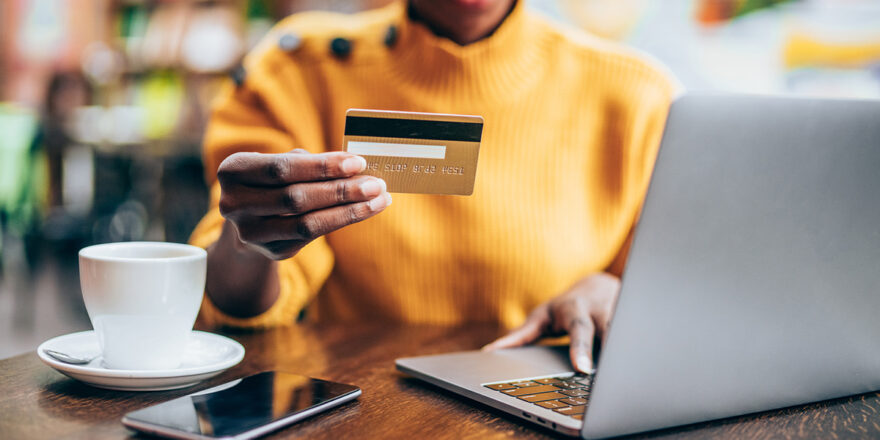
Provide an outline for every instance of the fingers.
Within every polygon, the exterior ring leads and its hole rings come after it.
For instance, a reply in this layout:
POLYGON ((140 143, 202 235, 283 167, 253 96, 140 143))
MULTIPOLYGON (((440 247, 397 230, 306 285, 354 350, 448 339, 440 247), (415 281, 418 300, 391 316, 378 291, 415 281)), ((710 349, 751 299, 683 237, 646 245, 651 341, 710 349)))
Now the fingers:
POLYGON ((298 248, 315 239, 345 226, 362 221, 384 210, 391 202, 391 195, 383 191, 379 196, 367 201, 335 206, 310 212, 304 215, 290 216, 252 217, 241 221, 237 224, 239 235, 242 241, 264 247, 277 259, 285 258, 292 249, 294 253, 298 248))
POLYGON ((220 213, 227 218, 239 218, 282 215, 298 215, 332 206, 372 200, 387 190, 385 182, 378 178, 366 176, 357 176, 352 178, 303 183, 277 188, 262 188, 242 187, 237 191, 230 191, 222 193, 220 201, 220 213))
POLYGON ((549 315, 545 308, 540 308, 530 315, 524 324, 505 335, 482 348, 484 350, 491 350, 521 346, 533 342, 542 336, 544 330, 549 322, 549 315))
POLYGON ((386 191, 385 181, 373 177, 356 175, 365 169, 366 161, 361 157, 342 152, 312 154, 300 148, 281 154, 237 153, 228 157, 221 163, 217 173, 221 188, 220 213, 235 225, 239 240, 273 259, 284 259, 293 255, 310 241, 345 226, 362 221, 385 209, 391 202, 391 197, 386 191))
POLYGON ((592 314, 592 318, 596 326, 596 339, 603 342, 607 335, 611 320, 613 315, 621 285, 620 279, 611 275, 601 274, 594 277, 603 284, 597 288, 606 293, 606 294, 593 310, 592 314))
POLYGON ((592 356, 594 336, 595 336, 595 326, 591 319, 587 318, 577 318, 569 324, 570 344, 570 355, 574 368, 579 371, 585 373, 591 373, 593 369, 592 356))
POLYGON ((614 304, 613 302, 609 302, 599 307, 598 306, 592 316, 592 318, 595 324, 595 338, 603 342, 608 333, 608 329, 610 325, 610 320, 613 315, 614 304))
POLYGON ((367 162, 362 157, 342 152, 335 152, 316 154, 305 154, 295 151, 291 153, 275 154, 247 153, 237 153, 228 157, 223 161, 218 169, 217 175, 221 185, 282 186, 293 183, 329 180, 354 176, 364 170, 367 162))
POLYGON ((380 212, 390 205, 392 200, 390 195, 386 192, 381 195, 369 201, 333 207, 312 212, 299 217, 296 233, 303 239, 311 240, 336 230, 342 227, 362 221, 380 212))
POLYGON ((524 324, 510 333, 484 347, 485 350, 517 346, 532 342, 544 335, 556 335, 568 333, 570 337, 570 357, 574 368, 580 372, 591 373, 594 369, 592 354, 596 338, 606 334, 620 287, 619 279, 610 275, 598 274, 582 279, 567 292, 538 307, 524 324))

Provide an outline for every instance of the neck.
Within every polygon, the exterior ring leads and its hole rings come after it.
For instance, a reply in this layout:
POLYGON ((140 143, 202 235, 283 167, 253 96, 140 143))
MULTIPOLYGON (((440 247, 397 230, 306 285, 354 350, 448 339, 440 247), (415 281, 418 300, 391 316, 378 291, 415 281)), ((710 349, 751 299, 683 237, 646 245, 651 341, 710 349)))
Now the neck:
POLYGON ((489 36, 498 28, 513 8, 517 0, 503 0, 476 2, 467 2, 452 0, 410 0, 410 14, 414 20, 423 22, 436 34, 447 38, 461 45, 467 45, 489 36))

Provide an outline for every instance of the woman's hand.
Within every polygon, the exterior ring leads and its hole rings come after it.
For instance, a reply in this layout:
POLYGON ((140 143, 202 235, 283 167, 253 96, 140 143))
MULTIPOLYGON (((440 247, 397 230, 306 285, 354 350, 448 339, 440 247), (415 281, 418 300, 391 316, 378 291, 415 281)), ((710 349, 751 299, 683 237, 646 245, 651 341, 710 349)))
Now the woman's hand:
POLYGON ((341 152, 311 154, 302 149, 282 154, 236 153, 225 159, 219 167, 217 175, 221 187, 220 212, 226 219, 219 239, 208 248, 208 274, 206 292, 216 306, 227 314, 242 318, 255 316, 269 309, 280 293, 277 261, 291 257, 311 241, 334 230, 366 219, 385 209, 392 202, 384 181, 373 177, 356 175, 365 169, 364 158, 341 152))
POLYGON ((279 260, 291 257, 312 240, 343 227, 366 219, 385 209, 392 201, 386 190, 385 182, 374 177, 356 175, 366 167, 366 161, 358 156, 341 152, 311 154, 302 149, 288 153, 278 154, 237 153, 228 157, 220 164, 217 174, 221 189, 220 212, 234 228, 240 241, 273 260, 279 260))
POLYGON ((608 274, 602 273, 587 277, 577 283, 568 291, 536 308, 529 316, 524 324, 502 337, 484 347, 484 351, 519 346, 533 342, 544 336, 559 336, 567 333, 570 337, 570 356, 575 369, 588 374, 593 368, 591 356, 595 339, 601 340, 604 336, 610 321, 620 288, 620 279, 608 274))

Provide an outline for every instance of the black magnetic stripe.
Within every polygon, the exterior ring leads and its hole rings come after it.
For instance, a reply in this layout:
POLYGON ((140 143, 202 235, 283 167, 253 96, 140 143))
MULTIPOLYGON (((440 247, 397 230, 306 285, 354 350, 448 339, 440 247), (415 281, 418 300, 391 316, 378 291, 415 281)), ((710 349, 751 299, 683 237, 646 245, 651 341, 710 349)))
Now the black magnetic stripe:
POLYGON ((365 117, 357 116, 347 116, 345 127, 345 135, 352 136, 386 137, 401 138, 426 139, 473 142, 480 142, 483 123, 436 121, 365 117))

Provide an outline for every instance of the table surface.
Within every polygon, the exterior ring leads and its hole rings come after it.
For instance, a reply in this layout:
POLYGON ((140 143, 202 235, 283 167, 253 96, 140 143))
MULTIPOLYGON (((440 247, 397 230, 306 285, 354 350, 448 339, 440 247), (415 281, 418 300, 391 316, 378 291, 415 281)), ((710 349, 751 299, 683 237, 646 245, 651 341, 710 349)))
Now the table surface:
MULTIPOLYGON (((277 432, 268 438, 499 438, 503 437, 540 438, 555 436, 552 432, 398 373, 394 367, 394 358, 477 348, 499 335, 499 330, 490 326, 446 327, 427 326, 345 325, 328 326, 300 325, 263 332, 229 334, 247 348, 245 359, 238 365, 211 380, 187 389, 163 392, 121 392, 93 388, 63 376, 44 364, 32 353, 0 361, 0 439, 79 438, 124 438, 134 435, 119 423, 125 413, 257 372, 276 369, 357 385, 364 391, 359 399, 277 432)), ((880 438, 880 393, 872 393, 759 414, 650 433, 642 437, 728 438, 880 438)))

